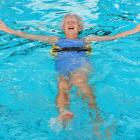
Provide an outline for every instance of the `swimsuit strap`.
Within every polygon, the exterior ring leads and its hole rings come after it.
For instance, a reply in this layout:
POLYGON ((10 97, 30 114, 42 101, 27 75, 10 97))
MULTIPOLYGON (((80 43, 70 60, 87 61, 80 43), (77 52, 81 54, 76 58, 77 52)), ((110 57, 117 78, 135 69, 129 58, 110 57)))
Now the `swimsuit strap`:
POLYGON ((89 48, 83 47, 72 47, 66 48, 68 47, 62 48, 58 47, 54 47, 52 51, 55 53, 56 52, 65 52, 63 51, 67 52, 71 52, 74 51, 78 52, 83 51, 87 51, 91 52, 91 48, 87 47, 89 48))
POLYGON ((68 47, 70 48, 67 47, 61 48, 58 46, 53 46, 51 50, 51 54, 52 56, 56 56, 58 52, 78 52, 76 53, 80 52, 84 52, 82 51, 86 52, 87 55, 90 55, 92 53, 92 49, 91 46, 85 45, 87 46, 81 47, 68 47))

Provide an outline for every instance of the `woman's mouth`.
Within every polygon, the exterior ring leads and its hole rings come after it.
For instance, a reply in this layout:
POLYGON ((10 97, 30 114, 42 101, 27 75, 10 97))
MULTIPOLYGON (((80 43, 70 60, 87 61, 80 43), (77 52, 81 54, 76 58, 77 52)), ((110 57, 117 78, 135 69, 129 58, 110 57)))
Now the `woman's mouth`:
POLYGON ((74 28, 75 27, 71 26, 67 28, 70 30, 74 30, 74 28))

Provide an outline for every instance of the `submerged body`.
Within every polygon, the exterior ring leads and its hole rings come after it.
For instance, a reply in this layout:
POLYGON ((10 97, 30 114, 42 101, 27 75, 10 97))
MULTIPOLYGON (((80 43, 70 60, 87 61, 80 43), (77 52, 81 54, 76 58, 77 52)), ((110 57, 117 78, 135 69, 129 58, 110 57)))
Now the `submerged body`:
MULTIPOLYGON (((78 87, 82 93, 83 92, 88 98, 89 96, 91 97, 91 101, 89 102, 94 102, 89 104, 94 104, 94 108, 95 106, 95 102, 93 98, 91 87, 88 85, 87 81, 87 77, 91 69, 91 66, 88 58, 85 51, 78 51, 80 52, 74 51, 65 51, 63 52, 58 52, 56 59, 56 69, 59 75, 59 85, 58 83, 59 89, 59 93, 57 99, 57 104, 60 110, 60 118, 63 119, 63 118, 68 119, 73 117, 73 115, 71 112, 67 111, 64 111, 67 109, 68 111, 69 99, 69 95, 68 93, 71 88, 73 85, 78 87)), ((86 44, 85 40, 84 39, 76 38, 72 39, 66 38, 62 38, 58 40, 55 45, 59 47, 60 48, 84 48, 86 44)))

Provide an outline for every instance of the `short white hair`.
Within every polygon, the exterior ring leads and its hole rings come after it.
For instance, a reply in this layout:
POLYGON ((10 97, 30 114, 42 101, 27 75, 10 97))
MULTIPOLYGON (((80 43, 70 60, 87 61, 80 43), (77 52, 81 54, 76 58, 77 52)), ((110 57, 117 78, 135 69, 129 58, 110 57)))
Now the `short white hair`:
POLYGON ((71 17, 75 17, 77 20, 79 24, 80 29, 83 30, 84 26, 83 24, 83 20, 79 15, 70 13, 71 14, 66 14, 63 19, 61 23, 61 28, 63 29, 64 22, 66 18, 71 17))

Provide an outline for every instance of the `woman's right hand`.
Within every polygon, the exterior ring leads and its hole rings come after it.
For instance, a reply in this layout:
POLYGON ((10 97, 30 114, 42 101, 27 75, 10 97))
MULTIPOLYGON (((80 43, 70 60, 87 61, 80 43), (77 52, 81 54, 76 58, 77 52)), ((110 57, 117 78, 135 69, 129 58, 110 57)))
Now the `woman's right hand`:
POLYGON ((5 32, 10 33, 10 29, 4 22, 0 20, 0 30, 5 32))

